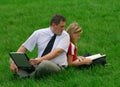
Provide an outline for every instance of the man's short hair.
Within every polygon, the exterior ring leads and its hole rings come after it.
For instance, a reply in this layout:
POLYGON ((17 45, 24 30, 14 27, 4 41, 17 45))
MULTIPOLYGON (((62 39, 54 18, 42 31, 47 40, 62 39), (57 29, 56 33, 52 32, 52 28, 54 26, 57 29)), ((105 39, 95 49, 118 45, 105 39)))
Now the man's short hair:
POLYGON ((60 22, 61 21, 66 21, 65 17, 64 17, 59 14, 54 15, 51 19, 50 24, 51 26, 54 22, 57 26, 60 22))

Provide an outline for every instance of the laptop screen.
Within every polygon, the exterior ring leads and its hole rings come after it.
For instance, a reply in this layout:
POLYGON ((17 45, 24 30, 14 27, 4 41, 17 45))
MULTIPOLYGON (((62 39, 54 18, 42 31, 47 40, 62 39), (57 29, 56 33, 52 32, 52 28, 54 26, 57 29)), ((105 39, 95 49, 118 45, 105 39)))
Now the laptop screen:
POLYGON ((29 62, 29 58, 28 57, 25 53, 11 52, 10 51, 10 56, 13 60, 17 66, 18 67, 22 68, 22 67, 24 68, 27 67, 25 68, 30 67, 32 66, 29 62))

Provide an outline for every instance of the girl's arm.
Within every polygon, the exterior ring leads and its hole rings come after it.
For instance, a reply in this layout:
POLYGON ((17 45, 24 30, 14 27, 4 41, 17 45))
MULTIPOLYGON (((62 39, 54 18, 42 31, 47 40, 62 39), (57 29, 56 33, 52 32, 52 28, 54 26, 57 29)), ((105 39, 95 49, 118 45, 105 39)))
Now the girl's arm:
POLYGON ((87 59, 83 57, 82 60, 79 61, 79 59, 75 61, 73 61, 73 56, 72 55, 68 55, 68 65, 71 66, 79 66, 84 64, 88 65, 92 63, 92 61, 93 60, 87 59))

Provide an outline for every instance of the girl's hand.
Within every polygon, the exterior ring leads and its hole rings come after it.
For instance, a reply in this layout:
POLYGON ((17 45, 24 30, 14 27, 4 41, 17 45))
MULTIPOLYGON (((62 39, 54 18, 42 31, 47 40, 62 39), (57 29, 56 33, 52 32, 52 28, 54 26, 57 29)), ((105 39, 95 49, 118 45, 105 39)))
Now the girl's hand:
POLYGON ((89 65, 93 62, 91 61, 93 60, 85 58, 81 61, 85 63, 83 64, 89 65))
POLYGON ((81 56, 78 56, 78 60, 82 61, 86 58, 85 57, 81 56))

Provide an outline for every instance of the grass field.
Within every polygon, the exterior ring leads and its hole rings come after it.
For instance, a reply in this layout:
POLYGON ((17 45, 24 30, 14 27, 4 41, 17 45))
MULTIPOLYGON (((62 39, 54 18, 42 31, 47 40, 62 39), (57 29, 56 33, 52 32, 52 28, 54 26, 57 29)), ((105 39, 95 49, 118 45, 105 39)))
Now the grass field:
MULTIPOLYGON (((120 53, 120 1, 118 0, 0 0, 0 87, 120 87, 120 53), (40 80, 36 80, 32 78, 28 79, 29 78, 23 79, 18 79, 13 77, 12 74, 9 69, 9 57, 8 53, 11 51, 16 51, 21 44, 28 38, 33 31, 41 28, 48 27, 49 25, 49 21, 52 15, 57 14, 55 13, 59 13, 65 16, 67 20, 66 28, 71 22, 75 21, 79 23, 83 29, 83 35, 82 33, 81 38, 78 42, 77 45, 79 49, 78 50, 78 55, 81 55, 87 52, 88 52, 92 54, 99 53, 106 54, 107 56, 107 63, 109 63, 109 65, 105 67, 95 67, 91 69, 83 70, 79 70, 75 68, 70 68, 58 74, 47 77, 44 77, 44 78, 40 80)), ((30 52, 26 53, 32 58, 37 56, 37 49, 34 50, 34 51, 30 53, 30 52)))

